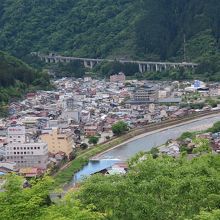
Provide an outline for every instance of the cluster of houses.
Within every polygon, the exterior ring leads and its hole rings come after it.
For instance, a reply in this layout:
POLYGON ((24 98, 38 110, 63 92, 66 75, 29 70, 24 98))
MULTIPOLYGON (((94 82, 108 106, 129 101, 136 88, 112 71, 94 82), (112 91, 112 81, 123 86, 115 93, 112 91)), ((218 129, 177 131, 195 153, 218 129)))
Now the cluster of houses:
MULTIPOLYGON (((173 157, 179 157, 181 153, 181 152, 186 151, 190 157, 194 157, 198 155, 197 154, 196 152, 195 154, 193 150, 200 146, 196 143, 190 138, 186 138, 183 140, 171 140, 166 144, 159 147, 158 148, 158 154, 167 155, 173 157)), ((203 140, 203 139, 207 140, 210 146, 210 151, 211 149, 212 153, 220 153, 220 132, 214 133, 208 132, 206 133, 199 134, 194 138, 203 140)))
MULTIPOLYGON (((124 73, 120 73, 110 77, 110 81, 102 80, 96 80, 89 77, 82 79, 63 78, 53 81, 55 88, 53 91, 40 91, 33 93, 28 93, 24 100, 10 103, 9 110, 9 117, 0 120, 0 171, 2 174, 13 171, 17 171, 26 176, 35 176, 43 172, 52 165, 59 165, 62 161, 74 158, 74 151, 84 143, 88 144, 88 137, 93 136, 99 136, 99 142, 104 142, 113 135, 111 129, 112 125, 118 121, 123 120, 132 128, 158 122, 170 118, 174 118, 187 115, 193 111, 192 110, 180 107, 181 98, 184 92, 179 86, 178 82, 162 82, 156 83, 144 81, 132 80, 126 80, 124 73)), ((173 146, 172 154, 177 154, 177 148, 173 146)), ((215 84, 215 94, 218 94, 218 88, 215 84)))

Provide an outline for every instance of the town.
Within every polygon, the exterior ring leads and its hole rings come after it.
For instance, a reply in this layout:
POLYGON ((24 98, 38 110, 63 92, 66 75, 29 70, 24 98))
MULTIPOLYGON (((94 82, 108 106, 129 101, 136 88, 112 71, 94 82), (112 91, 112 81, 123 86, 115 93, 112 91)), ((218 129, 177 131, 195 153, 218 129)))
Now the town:
MULTIPOLYGON (((63 166, 70 160, 74 160, 76 152, 82 150, 95 147, 95 145, 104 143, 112 139, 115 135, 112 131, 112 126, 116 123, 122 121, 127 124, 129 129, 136 129, 148 125, 160 123, 169 119, 177 119, 198 112, 202 112, 216 110, 220 110, 220 86, 218 83, 206 84, 198 80, 191 82, 161 82, 130 80, 126 80, 125 74, 121 72, 113 75, 107 80, 92 79, 89 75, 82 79, 67 78, 53 79, 54 91, 39 91, 32 93, 28 93, 23 100, 10 103, 9 110, 9 117, 0 120, 0 171, 2 176, 11 172, 16 172, 25 177, 33 177, 40 176, 49 169, 56 170, 63 166)), ((168 146, 162 146, 158 151, 174 156, 179 155, 180 149, 179 144, 171 142, 168 146)), ((215 152, 219 151, 218 142, 215 141, 215 152)), ((190 140, 187 146, 192 144, 190 140)))

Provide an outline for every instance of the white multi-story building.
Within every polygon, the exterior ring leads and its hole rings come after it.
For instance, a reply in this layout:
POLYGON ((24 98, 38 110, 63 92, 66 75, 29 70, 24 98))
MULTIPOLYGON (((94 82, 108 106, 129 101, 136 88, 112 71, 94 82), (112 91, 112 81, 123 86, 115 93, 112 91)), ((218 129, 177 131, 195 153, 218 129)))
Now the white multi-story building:
POLYGON ((30 167, 34 167, 44 169, 46 169, 48 162, 48 149, 47 144, 39 141, 33 140, 27 137, 24 126, 17 126, 13 127, 9 127, 8 130, 8 143, 6 146, 6 160, 9 161, 15 162, 17 168, 30 167))

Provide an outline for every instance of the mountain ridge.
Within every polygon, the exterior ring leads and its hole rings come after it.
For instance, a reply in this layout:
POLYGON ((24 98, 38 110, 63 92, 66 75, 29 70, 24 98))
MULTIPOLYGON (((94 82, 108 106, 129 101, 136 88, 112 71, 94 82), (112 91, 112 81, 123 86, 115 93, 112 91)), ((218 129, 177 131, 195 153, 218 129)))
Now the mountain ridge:
POLYGON ((52 52, 56 52, 62 55, 96 58, 126 58, 139 59, 153 61, 178 61, 206 63, 206 69, 204 73, 219 72, 220 68, 220 64, 212 63, 220 57, 219 48, 220 50, 220 16, 218 12, 220 11, 220 2, 216 0, 211 0, 208 2, 204 0, 169 0, 119 0, 115 1, 95 0, 53 0, 45 1, 37 0, 33 1, 19 0, 2 0, 0 3, 0 27, 2 31, 0 33, 0 49, 8 52, 26 61, 26 56, 34 51, 47 53, 52 52))

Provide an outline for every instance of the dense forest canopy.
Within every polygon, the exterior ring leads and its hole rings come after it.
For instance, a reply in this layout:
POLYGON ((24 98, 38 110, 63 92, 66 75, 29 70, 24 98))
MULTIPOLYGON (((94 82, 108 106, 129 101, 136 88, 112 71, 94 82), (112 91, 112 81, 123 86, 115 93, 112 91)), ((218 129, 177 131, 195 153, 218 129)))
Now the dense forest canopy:
POLYGON ((36 72, 22 61, 5 53, 0 51, 0 86, 5 87, 11 86, 15 84, 16 80, 18 80, 27 84, 31 84, 37 77, 37 74, 39 73, 36 72))
MULTIPOLYGON (((50 84, 48 75, 45 73, 37 71, 32 68, 26 64, 22 61, 16 58, 11 56, 4 52, 0 51, 0 106, 2 108, 2 104, 6 104, 12 97, 12 99, 20 97, 31 87, 33 88, 31 89, 38 88, 45 88, 49 86, 50 84)), ((1 114, 2 113, 2 109, 0 108, 0 110, 1 114)))
MULTIPOLYGON (((40 52, 44 53, 55 52, 62 55, 83 57, 100 58, 104 58, 109 57, 117 60, 119 58, 161 61, 196 62, 201 64, 195 71, 189 71, 183 70, 177 71, 167 71, 160 75, 153 72, 138 77, 152 80, 163 79, 180 80, 197 78, 215 81, 220 80, 220 12, 220 2, 216 0, 111 0, 50 0, 46 1, 36 0, 0 0, 0 50, 4 50, 30 64, 34 67, 42 67, 43 63, 36 59, 30 56, 30 52, 40 52)), ((137 67, 128 67, 120 66, 116 63, 110 65, 104 64, 95 69, 95 71, 105 76, 110 74, 116 70, 125 71, 126 75, 133 76, 138 72, 137 67)), ((70 76, 83 77, 85 70, 77 64, 55 66, 55 69, 60 72, 59 76, 66 75, 70 76)))
POLYGON ((63 54, 91 57, 129 57, 158 60, 183 60, 183 51, 184 37, 186 41, 186 60, 198 60, 207 56, 215 55, 219 51, 220 23, 220 2, 217 0, 112 0, 107 1, 103 0, 50 0, 46 1, 36 0, 1 0, 0 5, 0 49, 9 51, 13 54, 19 57, 24 57, 32 51, 54 51, 63 54))

